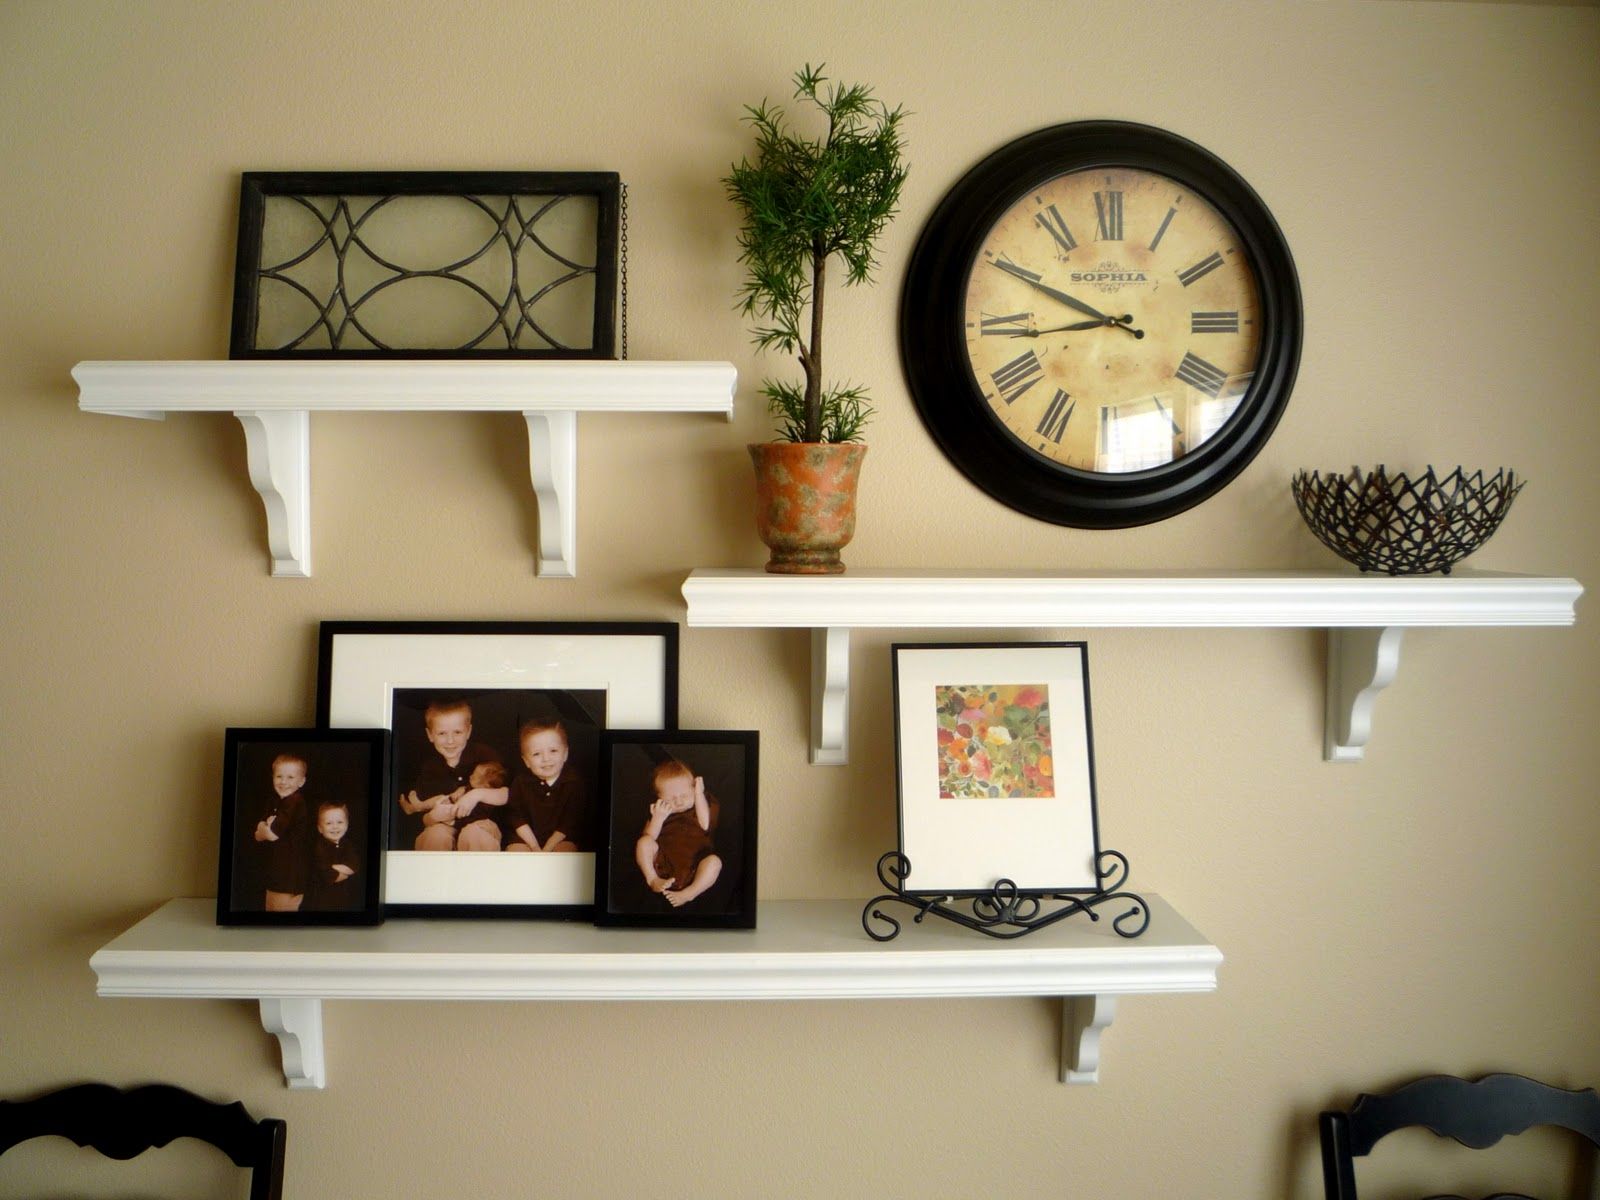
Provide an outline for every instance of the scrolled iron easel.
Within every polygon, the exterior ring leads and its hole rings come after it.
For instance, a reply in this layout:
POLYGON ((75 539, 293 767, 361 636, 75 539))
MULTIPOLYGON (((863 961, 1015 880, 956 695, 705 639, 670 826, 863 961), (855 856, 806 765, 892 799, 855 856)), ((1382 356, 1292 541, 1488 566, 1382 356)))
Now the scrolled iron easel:
POLYGON ((1129 901, 1131 906, 1111 920, 1114 931, 1125 939, 1139 937, 1149 925, 1149 907, 1141 895, 1121 889, 1129 874, 1128 859, 1118 851, 1104 850, 1096 858, 1096 890, 1081 893, 1022 890, 1010 879, 999 879, 991 891, 973 896, 908 893, 903 886, 911 871, 910 861, 898 851, 887 852, 878 860, 877 875, 887 892, 870 900, 861 912, 864 931, 877 942, 891 941, 901 930, 901 922, 877 907, 888 902, 902 903, 916 910, 914 921, 920 923, 930 914, 998 939, 1015 939, 1082 912, 1095 922, 1102 918, 1096 908, 1115 900, 1129 901), (1045 908, 1048 902, 1060 902, 1060 907, 1045 908))

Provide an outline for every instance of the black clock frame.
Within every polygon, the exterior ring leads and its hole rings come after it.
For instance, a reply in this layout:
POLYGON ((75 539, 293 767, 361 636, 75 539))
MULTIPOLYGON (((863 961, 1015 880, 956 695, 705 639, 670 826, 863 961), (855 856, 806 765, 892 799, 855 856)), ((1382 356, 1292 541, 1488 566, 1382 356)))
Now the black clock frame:
POLYGON ((922 421, 945 455, 977 486, 1010 507, 1038 519, 1079 528, 1122 528, 1173 517, 1211 496, 1238 475, 1260 450, 1283 414, 1298 368, 1302 334, 1302 311, 1298 277, 1286 241, 1260 196, 1230 167, 1201 146, 1167 130, 1134 123, 1104 120, 1069 123, 1038 130, 1001 147, 968 171, 939 203, 920 234, 905 277, 898 322, 901 354, 907 384, 922 421), (1165 174, 1207 200, 1236 229, 1258 283, 1262 329, 1261 356, 1254 376, 1236 411, 1215 435, 1177 461, 1144 471, 1115 475, 1082 471, 1046 460, 1016 441, 994 415, 973 378, 965 354, 964 308, 966 283, 985 236, 1001 215, 1031 189, 1060 175, 1085 169, 1121 167, 1165 174))

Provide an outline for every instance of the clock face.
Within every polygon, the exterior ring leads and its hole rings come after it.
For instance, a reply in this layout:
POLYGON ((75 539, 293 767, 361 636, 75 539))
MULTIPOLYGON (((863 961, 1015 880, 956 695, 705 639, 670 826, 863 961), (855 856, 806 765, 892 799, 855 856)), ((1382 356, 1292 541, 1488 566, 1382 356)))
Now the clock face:
POLYGON ((1202 501, 1231 481, 1261 449, 1285 408, 1298 364, 1301 336, 1300 288, 1287 244, 1261 199, 1232 169, 1201 146, 1166 131, 1125 122, 1091 121, 1044 128, 999 148, 960 178, 930 216, 911 256, 900 304, 900 346, 909 391, 927 430, 956 467, 983 490, 1017 510, 1047 521, 1089 528, 1123 527, 1167 518, 1202 501))
POLYGON ((1221 430, 1245 396, 1261 356, 1261 328, 1256 275, 1235 228, 1206 198, 1168 176, 1143 169, 1081 169, 1056 176, 1028 189, 985 231, 966 280, 964 314, 966 364, 990 414, 1016 443, 1053 464, 1087 473, 1120 474, 1157 468, 1193 453, 1221 430))

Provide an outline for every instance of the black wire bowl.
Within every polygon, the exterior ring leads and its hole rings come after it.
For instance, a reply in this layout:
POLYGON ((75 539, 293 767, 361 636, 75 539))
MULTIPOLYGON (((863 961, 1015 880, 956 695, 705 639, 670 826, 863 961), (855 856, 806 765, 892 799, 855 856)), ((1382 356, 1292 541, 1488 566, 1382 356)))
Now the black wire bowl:
POLYGON ((1364 572, 1383 572, 1393 576, 1450 572, 1454 564, 1479 548, 1496 530, 1525 483, 1504 467, 1488 477, 1482 470, 1468 474, 1459 466, 1441 479, 1430 465, 1421 477, 1412 478, 1403 473, 1389 474, 1381 464, 1376 471, 1364 473, 1357 467, 1344 474, 1297 471, 1290 485, 1301 515, 1321 542, 1364 572))

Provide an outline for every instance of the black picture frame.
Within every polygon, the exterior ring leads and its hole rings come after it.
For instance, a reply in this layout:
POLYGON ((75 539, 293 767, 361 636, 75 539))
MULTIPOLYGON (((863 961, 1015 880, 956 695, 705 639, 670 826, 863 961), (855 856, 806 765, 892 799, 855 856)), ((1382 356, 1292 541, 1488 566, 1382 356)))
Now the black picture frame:
POLYGON ((1002 878, 1024 893, 1087 894, 1101 890, 1099 829, 1087 643, 1068 642, 895 643, 891 646, 899 853, 908 870, 902 891, 909 896, 967 898, 992 895, 1002 878), (958 692, 967 694, 976 717, 951 708, 958 692), (1047 712, 1047 737, 1038 739, 1040 708, 1047 712), (1016 788, 993 785, 1001 778, 1018 780, 1016 788), (1049 770, 1040 772, 1040 755, 1050 756, 1049 770), (963 787, 963 776, 986 787, 963 787), (981 773, 975 760, 981 752, 986 758, 981 773), (968 739, 958 754, 953 743, 968 739))
POLYGON ((230 359, 614 359, 616 355, 621 193, 620 176, 608 172, 469 171, 301 171, 242 173, 229 352, 230 359), (413 279, 448 280, 474 292, 484 301, 485 330, 466 344, 389 347, 360 327, 359 309, 385 288, 413 279), (484 211, 483 243, 475 252, 434 264, 398 261, 386 246, 377 252, 360 238, 363 224, 386 203, 404 197, 457 198, 484 211), (536 225, 552 205, 527 205, 527 212, 513 202, 520 197, 591 197, 597 205, 593 264, 570 259, 540 241, 536 225), (534 305, 552 290, 593 276, 592 319, 587 346, 515 344, 524 337, 556 342, 549 333, 527 323, 534 305), (294 344, 263 347, 258 334, 262 312, 259 289, 266 278, 298 290, 316 315, 294 344), (267 202, 274 197, 295 197, 323 228, 313 242, 277 262, 263 263, 267 202), (316 291, 288 273, 326 245, 340 266, 322 295, 322 278, 316 291), (467 271, 491 251, 506 251, 507 296, 495 296, 467 271), (557 266, 555 278, 522 286, 517 256, 529 241, 557 266), (345 263, 352 247, 363 254, 370 271, 388 273, 352 298, 345 263), (353 318, 367 345, 340 347, 353 318), (353 211, 345 201, 354 197, 378 197, 378 202, 353 211), (330 345, 306 347, 296 343, 324 334, 330 345), (508 328, 503 324, 506 312, 517 312, 519 321, 508 328), (503 212, 486 200, 506 201, 503 212))
POLYGON ((607 796, 606 837, 596 860, 594 921, 597 926, 668 929, 752 929, 756 927, 759 766, 759 733, 754 730, 608 730, 602 737, 602 777, 607 796), (718 861, 716 876, 703 893, 676 907, 647 885, 638 861, 640 840, 646 829, 655 792, 654 768, 675 760, 701 779, 713 813, 709 847, 662 849, 692 859, 697 877, 702 863, 714 855, 718 861))
POLYGON ((905 380, 924 427, 953 465, 978 488, 1015 510, 1044 521, 1080 528, 1122 528, 1164 520, 1206 500, 1237 476, 1262 449, 1285 410, 1299 366, 1303 321, 1299 280, 1287 242, 1263 200, 1237 172, 1210 151, 1171 131, 1129 122, 1098 120, 1067 123, 1034 131, 1000 147, 969 170, 940 201, 920 233, 909 262, 900 299, 899 342, 905 380), (1167 175, 1207 199, 1236 229, 1260 286, 1261 359, 1240 405, 1216 435, 1184 457, 1158 467, 1116 475, 1078 471, 1035 454, 1004 429, 973 378, 964 355, 966 281, 989 228, 1017 199, 1057 175, 1092 168, 1134 168, 1167 175))
POLYGON ((326 729, 238 727, 226 729, 216 918, 219 925, 313 926, 364 926, 380 924, 389 773, 389 733, 381 728, 326 729), (301 895, 300 907, 293 911, 268 911, 266 893, 274 881, 293 878, 302 887, 298 893, 277 889, 281 895, 301 895), (273 787, 280 766, 290 771, 298 760, 300 788, 283 797, 273 787), (317 841, 337 817, 335 805, 346 808, 346 834, 337 845, 317 841), (255 831, 262 823, 284 835, 273 840, 256 839, 255 831), (334 862, 354 872, 342 879, 329 867, 334 862))
MULTIPOLYGON (((396 729, 397 708, 418 693, 433 693, 441 701, 469 697, 476 692, 502 692, 560 707, 556 693, 605 693, 603 719, 607 725, 675 726, 678 712, 679 626, 672 622, 367 621, 328 620, 319 625, 317 723, 329 727, 381 725, 391 731, 391 822, 400 816, 400 796, 416 782, 397 773, 406 759, 404 722, 396 729)), ((589 920, 593 909, 595 851, 573 854, 441 853, 386 847, 383 911, 390 916, 589 920)), ((497 737, 510 745, 488 744, 502 762, 520 747, 520 719, 500 713, 497 737)), ((601 828, 603 802, 598 770, 589 785, 595 831, 601 828)), ((506 762, 510 785, 515 786, 519 761, 506 762)), ((512 844, 503 828, 501 847, 512 844)))

